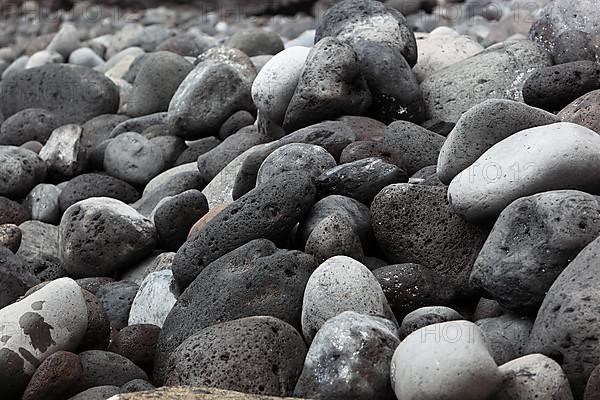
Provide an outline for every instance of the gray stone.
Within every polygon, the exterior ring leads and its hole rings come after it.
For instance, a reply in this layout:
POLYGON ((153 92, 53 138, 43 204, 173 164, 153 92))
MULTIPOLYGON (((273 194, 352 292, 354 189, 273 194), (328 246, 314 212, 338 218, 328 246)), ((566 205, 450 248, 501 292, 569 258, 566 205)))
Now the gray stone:
MULTIPOLYGON (((163 156, 164 164, 165 170, 174 166, 175 162, 181 154, 187 147, 184 140, 180 137, 167 135, 162 135, 160 136, 153 137, 149 139, 153 144, 161 150, 163 156)), ((142 135, 146 135, 149 131, 145 131, 142 135)), ((165 127, 159 125, 158 127, 165 127)))
POLYGON ((391 322, 382 318, 346 311, 328 320, 317 333, 309 349, 302 372, 293 394, 300 397, 316 399, 348 398, 359 399, 395 399, 389 377, 389 367, 394 351, 399 343, 396 326, 391 322))
POLYGON ((351 45, 339 39, 327 37, 316 44, 311 50, 307 57, 306 63, 299 77, 298 84, 286 110, 283 127, 288 132, 292 132, 315 123, 345 115, 360 115, 366 112, 371 104, 371 94, 361 73, 359 58, 351 45))
POLYGON ((549 51, 553 51, 558 43, 558 39, 561 34, 568 30, 578 30, 593 35, 597 35, 600 31, 595 21, 600 17, 600 13, 596 3, 592 0, 584 0, 576 2, 572 2, 568 0, 556 0, 549 3, 537 13, 534 16, 529 34, 530 38, 544 46, 549 51))
POLYGON ((27 269, 22 260, 10 250, 4 247, 0 247, 0 307, 5 307, 15 302, 19 297, 24 295, 26 291, 40 282, 35 275, 27 269))
POLYGON ((35 68, 50 64, 59 64, 64 62, 64 57, 60 54, 56 52, 46 50, 42 50, 35 53, 30 56, 25 66, 25 69, 35 68))
POLYGON ((241 29, 234 33, 225 43, 226 46, 236 48, 242 51, 250 57, 266 54, 275 55, 284 49, 283 42, 277 33, 263 29, 257 28, 250 28, 248 29, 241 29))
POLYGON ((572 190, 559 190, 546 192, 517 199, 502 211, 478 256, 471 273, 470 284, 485 293, 485 297, 494 299, 504 307, 520 313, 535 313, 553 282, 574 257, 587 245, 600 235, 600 206, 596 197, 586 193, 572 190))
POLYGON ((407 173, 411 175, 424 167, 437 163, 439 153, 445 141, 445 137, 407 121, 397 121, 390 124, 384 132, 384 137, 382 141, 382 148, 390 154, 396 159, 396 165, 400 164, 407 173))
POLYGON ((453 212, 446 198, 446 188, 442 186, 427 186, 401 183, 387 186, 375 198, 371 207, 373 222, 373 230, 379 246, 392 263, 416 263, 430 269, 443 278, 444 286, 453 290, 460 296, 468 295, 473 292, 469 287, 469 276, 476 258, 487 237, 489 231, 487 227, 469 223, 453 212))
POLYGON ((19 250, 22 238, 22 233, 18 226, 11 224, 2 224, 0 227, 0 247, 5 247, 15 253, 19 250))
POLYGON ((82 374, 78 386, 78 390, 83 390, 93 387, 103 385, 109 385, 120 386, 134 379, 149 379, 144 371, 127 358, 113 352, 96 350, 89 350, 79 354, 82 367, 82 374))
POLYGON ((416 331, 431 325, 445 322, 463 320, 464 318, 461 314, 451 308, 442 306, 429 306, 427 307, 422 307, 407 314, 402 321, 399 329, 400 337, 404 338, 416 331))
POLYGON ((471 165, 486 151, 497 143, 522 130, 535 127, 559 122, 559 118, 550 113, 527 105, 520 102, 503 99, 490 99, 474 106, 462 115, 442 146, 437 163, 437 170, 440 180, 447 184, 459 173, 471 165))
POLYGON ((68 60, 70 64, 85 66, 90 68, 94 68, 104 63, 104 61, 98 54, 88 47, 80 47, 72 52, 69 56, 68 60))
POLYGON ((401 169, 378 158, 366 158, 337 166, 330 169, 324 172, 317 178, 316 183, 320 194, 324 196, 335 194, 353 198, 361 202, 366 205, 370 205, 373 199, 384 187, 395 183, 406 182, 407 178, 406 173, 401 169))
POLYGON ((133 94, 126 102, 124 110, 126 114, 136 117, 164 111, 167 111, 172 97, 181 83, 192 69, 193 66, 183 57, 173 53, 160 51, 148 54, 143 60, 139 70, 133 82, 133 94))
POLYGON ((434 271, 419 264, 407 263, 399 264, 389 265, 373 270, 373 273, 379 282, 391 308, 397 316, 403 316, 421 307, 447 304, 454 295, 454 291, 444 284, 444 278, 434 271))
POLYGON ((67 400, 105 400, 119 394, 123 392, 121 388, 117 386, 111 385, 103 385, 101 386, 95 386, 85 390, 70 398, 67 400))
POLYGON ((86 173, 78 176, 70 180, 64 187, 60 194, 59 200, 61 213, 77 202, 92 197, 108 197, 117 199, 125 203, 131 203, 139 199, 140 195, 136 189, 126 182, 117 178, 107 175, 95 173, 86 173))
POLYGON ((420 32, 415 34, 418 52, 418 60, 413 70, 419 82, 423 81, 428 76, 448 66, 465 59, 485 49, 475 40, 465 35, 461 35, 453 30, 442 28, 434 29, 430 34, 420 32))
POLYGON ((278 318, 299 330, 304 289, 311 274, 317 266, 313 257, 298 251, 279 250, 271 241, 260 239, 249 242, 208 265, 182 294, 166 319, 158 346, 155 369, 160 375, 166 366, 169 355, 187 338, 200 330, 217 323, 252 316, 269 316, 278 318))
POLYGON ((17 225, 21 223, 31 219, 31 214, 29 208, 25 205, 20 204, 17 202, 9 199, 5 197, 0 197, 0 224, 13 224, 17 225))
POLYGON ((183 288, 187 287, 208 264, 227 253, 257 238, 278 239, 289 232, 311 207, 315 199, 316 190, 310 177, 300 172, 290 172, 272 179, 234 202, 214 217, 188 240, 182 246, 178 251, 173 263, 173 270, 176 281, 183 288))
POLYGON ((184 164, 167 170, 153 178, 145 187, 141 198, 136 202, 131 205, 143 215, 149 217, 156 206, 162 199, 168 196, 174 196, 187 190, 196 189, 201 189, 204 185, 204 180, 198 171, 196 163, 184 164))
POLYGON ((39 184, 33 188, 24 200, 24 205, 30 213, 32 219, 52 224, 58 224, 61 214, 59 204, 59 196, 61 195, 61 191, 57 186, 50 184, 39 184))
POLYGON ((567 378, 559 365, 552 359, 541 354, 530 354, 511 361, 503 365, 499 368, 503 376, 503 384, 496 395, 495 399, 500 400, 524 400, 537 399, 572 400, 573 396, 567 378))
POLYGON ((578 61, 596 61, 599 54, 597 45, 593 43, 592 35, 579 30, 566 30, 557 37, 552 53, 555 65, 578 61))
POLYGON ((53 113, 44 109, 36 108, 32 108, 23 110, 6 119, 2 124, 0 128, 0 143, 6 145, 12 145, 19 146, 29 141, 37 141, 43 144, 48 140, 53 130, 58 127, 58 122, 53 113))
POLYGON ((322 263, 313 273, 307 283, 302 306, 302 331, 307 341, 312 341, 318 331, 327 320, 345 311, 353 311, 363 314, 379 316, 395 321, 384 294, 376 278, 369 269, 359 262, 346 256, 335 256, 322 263))
POLYGON ((561 110, 557 115, 564 122, 572 122, 589 128, 600 134, 600 119, 598 110, 600 109, 600 90, 594 90, 578 98, 561 110))
POLYGON ((558 277, 549 289, 539 310, 531 332, 527 349, 527 353, 541 353, 558 361, 568 378, 575 398, 581 398, 587 381, 596 365, 600 364, 600 349, 595 345, 600 334, 600 318, 599 311, 596 305, 599 300, 600 288, 600 279, 596 271, 597 261, 599 256, 600 240, 596 239, 581 251, 577 256, 558 277))
POLYGON ((128 393, 148 391, 156 389, 154 385, 147 381, 142 379, 135 379, 121 386, 121 388, 123 391, 128 393))
POLYGON ((400 12, 377 1, 347 0, 338 3, 326 12, 320 20, 316 32, 315 43, 327 36, 333 36, 348 41, 353 44, 359 41, 367 41, 388 44, 399 49, 410 66, 414 66, 417 60, 417 48, 414 35, 405 18, 400 12))
POLYGON ((481 319, 475 322, 482 332, 489 349, 490 353, 498 365, 500 365, 525 355, 530 332, 533 324, 531 320, 517 316, 513 314, 506 314, 498 317, 481 319))
POLYGON ((95 295, 105 311, 110 322, 110 326, 119 331, 128 325, 129 312, 135 296, 139 288, 136 283, 125 281, 120 281, 103 284, 98 290, 95 295))
POLYGON ((243 128, 254 124, 255 118, 250 112, 243 110, 234 113, 223 123, 219 129, 219 133, 218 135, 221 140, 224 140, 229 137, 233 135, 243 128))
POLYGON ((219 172, 237 157, 253 146, 267 142, 269 139, 258 130, 257 127, 253 126, 247 126, 241 129, 236 133, 223 140, 219 145, 207 152, 199 156, 197 161, 198 169, 206 181, 209 181, 219 174, 219 172))
POLYGON ((34 187, 45 179, 46 175, 46 166, 44 162, 36 153, 22 148, 11 146, 0 146, 0 195, 12 198, 20 198, 24 196, 34 187))
POLYGON ((142 133, 143 132, 150 127, 157 125, 163 125, 167 123, 168 119, 168 112, 159 112, 153 114, 132 118, 121 122, 113 128, 109 136, 110 138, 114 138, 123 133, 130 132, 142 133))
POLYGON ((224 167, 206 186, 202 191, 207 199, 210 210, 211 209, 219 205, 228 204, 234 201, 233 195, 238 177, 241 173, 245 160, 249 158, 254 153, 269 146, 269 144, 260 144, 252 147, 237 157, 224 167))
POLYGON ((138 324, 127 326, 120 330, 117 336, 111 344, 109 350, 121 355, 133 362, 138 366, 146 370, 151 370, 154 359, 157 341, 161 331, 160 327, 150 324, 138 324))
POLYGON ((59 245, 60 257, 63 266, 71 276, 81 277, 104 276, 128 267, 145 256, 154 246, 156 242, 156 233, 152 222, 138 213, 131 207, 115 199, 100 197, 83 200, 76 203, 67 209, 63 215, 59 229, 59 245))
POLYGON ((205 60, 196 65, 183 81, 173 96, 168 108, 169 123, 176 128, 178 135, 188 139, 198 138, 217 134, 220 127, 231 114, 241 110, 254 111, 254 106, 251 96, 251 85, 256 73, 250 59, 240 50, 216 48, 207 51, 205 60), (221 55, 225 51, 233 52, 233 55, 221 55), (232 57, 242 61, 232 60, 232 57))
POLYGON ((351 198, 338 195, 330 195, 316 202, 304 219, 301 222, 297 229, 296 238, 300 244, 305 244, 313 231, 323 220, 335 214, 339 214, 345 216, 349 220, 354 231, 360 238, 364 248, 366 249, 370 248, 369 244, 373 242, 373 235, 371 227, 371 217, 369 209, 363 204, 351 198))
POLYGON ((65 275, 59 256, 58 227, 53 225, 38 221, 27 221, 19 226, 22 233, 22 238, 21 245, 17 253, 28 267, 29 270, 33 272, 43 281, 56 279, 65 275))
POLYGON ((521 100, 521 89, 527 77, 533 69, 551 65, 552 61, 551 56, 538 44, 525 40, 498 43, 475 55, 451 65, 425 78, 421 85, 426 106, 428 118, 435 118, 449 122, 457 122, 462 114, 474 106, 488 99, 497 98, 521 100))
POLYGON ((198 190, 191 189, 174 196, 166 197, 158 203, 152 214, 152 219, 156 228, 162 248, 169 250, 177 250, 186 240, 189 232, 194 223, 208 212, 208 204, 205 196, 198 190))
POLYGON ((128 132, 120 135, 110 141, 106 149, 104 157, 104 169, 111 175, 134 185, 140 186, 144 186, 153 178, 163 171, 165 161, 162 152, 158 146, 138 133, 132 132, 128 132))
POLYGON ((306 347, 299 333, 291 326, 273 317, 258 316, 240 319, 211 326, 190 337, 180 345, 170 359, 165 381, 166 386, 181 385, 212 385, 228 389, 257 394, 281 396, 290 395, 301 372, 306 351, 306 347))
POLYGON ((305 247, 306 252, 314 256, 319 264, 334 256, 343 255, 359 261, 363 261, 364 255, 360 238, 355 231, 353 225, 348 216, 336 213, 331 215, 320 221, 312 230, 307 240, 305 247))
POLYGON ((119 102, 119 95, 117 87, 111 80, 102 74, 87 67, 65 64, 50 64, 38 68, 28 69, 14 74, 2 81, 2 95, 13 100, 9 102, 2 102, 1 107, 3 115, 7 117, 28 108, 45 108, 54 113, 60 125, 72 123, 83 123, 92 118, 102 114, 116 113, 119 102))
POLYGON ((425 106, 419 84, 408 62, 404 57, 399 46, 370 40, 355 41, 353 46, 360 60, 362 74, 366 79, 368 87, 372 94, 372 104, 369 113, 379 120, 389 123, 398 120, 408 120, 418 122, 424 120, 425 106), (393 75, 394 79, 390 79, 393 75))
POLYGON ((345 147, 351 143, 356 139, 356 135, 347 123, 339 121, 324 121, 299 130, 284 136, 280 139, 252 151, 244 161, 240 171, 236 177, 233 198, 237 199, 255 187, 257 173, 261 165, 270 154, 277 149, 285 145, 292 143, 304 143, 318 145, 322 147, 330 153, 337 161, 345 147))
POLYGON ((264 184, 274 177, 287 172, 294 171, 304 171, 314 179, 327 170, 336 166, 336 162, 332 155, 322 147, 316 145, 299 143, 293 143, 281 147, 271 153, 264 161, 258 171, 256 183, 258 185, 264 184))
POLYGON ((600 66, 595 61, 578 61, 557 65, 539 68, 528 77, 523 86, 523 99, 527 104, 553 112, 559 111, 571 102, 581 96, 589 92, 600 88, 600 66))
POLYGON ((63 23, 60 29, 54 36, 49 44, 46 49, 49 51, 60 53, 66 60, 74 50, 78 48, 80 44, 79 33, 77 29, 74 24, 68 23, 63 23))
POLYGON ((208 152, 213 149, 221 143, 217 138, 211 136, 211 137, 204 138, 189 142, 186 141, 187 147, 178 157, 174 165, 177 166, 189 163, 196 162, 199 156, 208 152))

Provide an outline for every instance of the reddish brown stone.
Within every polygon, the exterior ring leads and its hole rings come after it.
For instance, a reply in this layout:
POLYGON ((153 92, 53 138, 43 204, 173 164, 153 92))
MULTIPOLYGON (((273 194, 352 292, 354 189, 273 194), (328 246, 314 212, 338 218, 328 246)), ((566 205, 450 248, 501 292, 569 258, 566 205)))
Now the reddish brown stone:
POLYGON ((92 350, 106 350, 108 346, 110 337, 110 324, 109 319, 104 309, 93 294, 83 288, 82 290, 83 295, 86 301, 86 305, 88 313, 88 327, 84 336, 79 346, 79 351, 92 350))
POLYGON ((575 123, 586 127, 600 134, 600 89, 598 89, 587 93, 573 101, 562 110, 558 114, 562 121, 575 123))
POLYGON ((591 374, 586 387, 584 396, 584 400, 600 400, 600 365, 598 365, 591 374))
POLYGON ((161 329, 157 326, 150 324, 138 324, 128 326, 119 331, 117 338, 111 345, 110 351, 117 353, 127 358, 140 367, 148 371, 152 370, 153 363, 156 345, 161 329))
POLYGON ((64 351, 59 351, 47 357, 37 369, 31 379, 26 389, 22 399, 25 400, 57 400, 67 398, 69 393, 73 390, 75 384, 81 376, 82 368, 79 358, 76 354, 64 351))

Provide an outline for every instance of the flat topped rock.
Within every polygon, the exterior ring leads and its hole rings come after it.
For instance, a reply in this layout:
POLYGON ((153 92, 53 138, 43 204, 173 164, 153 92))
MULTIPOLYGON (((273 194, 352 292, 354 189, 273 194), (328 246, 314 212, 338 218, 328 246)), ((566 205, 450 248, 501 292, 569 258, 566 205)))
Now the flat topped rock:
POLYGON ((174 386, 172 387, 165 387, 154 390, 134 393, 120 394, 112 397, 108 400, 278 400, 291 400, 299 398, 284 397, 286 398, 247 394, 233 391, 204 387, 182 386, 174 386))
POLYGON ((431 74, 424 79, 421 85, 428 118, 451 122, 457 122, 462 114, 477 104, 489 99, 498 98, 510 99, 519 101, 522 97, 522 87, 528 77, 535 69, 552 65, 552 59, 549 53, 539 44, 526 40, 502 42, 492 46, 474 55, 431 74))

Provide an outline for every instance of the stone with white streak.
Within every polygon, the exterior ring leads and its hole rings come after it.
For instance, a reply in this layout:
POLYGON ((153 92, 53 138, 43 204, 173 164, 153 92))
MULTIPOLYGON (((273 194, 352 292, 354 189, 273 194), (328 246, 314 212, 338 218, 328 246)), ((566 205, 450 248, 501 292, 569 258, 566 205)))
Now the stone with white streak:
POLYGON ((173 278, 173 274, 171 270, 168 269, 151 273, 144 279, 133 301, 129 315, 128 325, 143 324, 152 324, 162 328, 164 321, 176 302, 179 295, 179 290, 173 278))
POLYGON ((81 126, 75 125, 64 125, 54 130, 46 143, 39 153, 39 157, 46 162, 48 175, 63 178, 68 178, 76 176, 82 171, 84 154, 81 145, 82 130, 81 126))

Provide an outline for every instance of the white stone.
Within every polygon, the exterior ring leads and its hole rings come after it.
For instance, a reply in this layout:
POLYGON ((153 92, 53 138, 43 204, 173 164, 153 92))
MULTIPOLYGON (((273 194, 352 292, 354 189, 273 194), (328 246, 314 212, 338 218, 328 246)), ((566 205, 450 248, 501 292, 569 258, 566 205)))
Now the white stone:
POLYGON ((502 382, 502 376, 487 348, 484 337, 478 327, 471 322, 462 320, 434 324, 417 330, 404 339, 395 351, 391 365, 391 376, 392 386, 398 400, 482 400, 492 398, 502 382))
POLYGON ((134 299, 130 310, 128 323, 129 325, 140 324, 152 324, 162 328, 164 322, 167 316, 175 304, 180 293, 174 280, 172 271, 168 269, 151 273, 143 281, 134 299))
POLYGON ((285 45, 285 49, 297 46, 311 47, 314 45, 314 41, 316 33, 316 30, 312 29, 313 30, 307 30, 302 33, 297 37, 293 39, 286 42, 285 45))
POLYGON ((55 35, 47 47, 48 51, 60 53, 66 60, 72 52, 80 46, 79 33, 73 23, 68 23, 63 23, 59 31, 55 35))
POLYGON ((497 217, 506 206, 518 198, 550 190, 575 189, 597 194, 600 187, 600 135, 586 127, 566 122, 561 122, 524 130, 514 134, 496 144, 479 157, 477 161, 454 177, 448 188, 448 198, 452 208, 471 222, 497 217))
POLYGON ((104 60, 91 49, 87 47, 83 47, 77 49, 70 54, 69 59, 69 63, 79 65, 86 66, 92 68, 96 67, 104 63, 104 60))
POLYGON ((165 184, 179 174, 184 173, 190 172, 194 172, 198 171, 197 164, 196 162, 193 162, 180 165, 169 169, 156 176, 151 180, 148 183, 145 187, 143 193, 143 197, 148 195, 159 188, 161 186, 165 184))
POLYGON ((281 124, 285 115, 287 108, 296 88, 301 73, 310 50, 308 47, 297 46, 288 48, 277 54, 268 62, 263 67, 254 81, 252 87, 252 97, 258 109, 268 118, 276 123, 281 124))
MULTIPOLYGON (((23 371, 14 371, 18 373, 32 374, 37 366, 31 364, 27 358, 32 357, 40 363, 50 355, 60 350, 75 351, 87 329, 88 320, 86 303, 79 285, 73 280, 69 278, 62 278, 50 282, 42 288, 23 299, 0 310, 0 351, 5 349, 17 353, 24 361, 23 371)), ((10 367, 4 364, 2 369, 10 367)))
POLYGON ((29 69, 43 66, 49 64, 61 63, 65 60, 62 55, 56 52, 52 52, 47 50, 43 50, 35 53, 28 59, 24 69, 29 69))
POLYGON ((11 63, 2 74, 2 79, 4 80, 5 79, 12 74, 16 73, 24 69, 25 69, 30 57, 25 55, 18 58, 11 63))
POLYGON ((345 311, 353 311, 363 314, 381 316, 393 320, 392 314, 384 294, 379 283, 371 271, 361 263, 349 257, 343 256, 335 256, 322 263, 312 274, 307 284, 304 295, 301 319, 302 330, 305 337, 309 342, 325 322, 329 319, 345 311))

